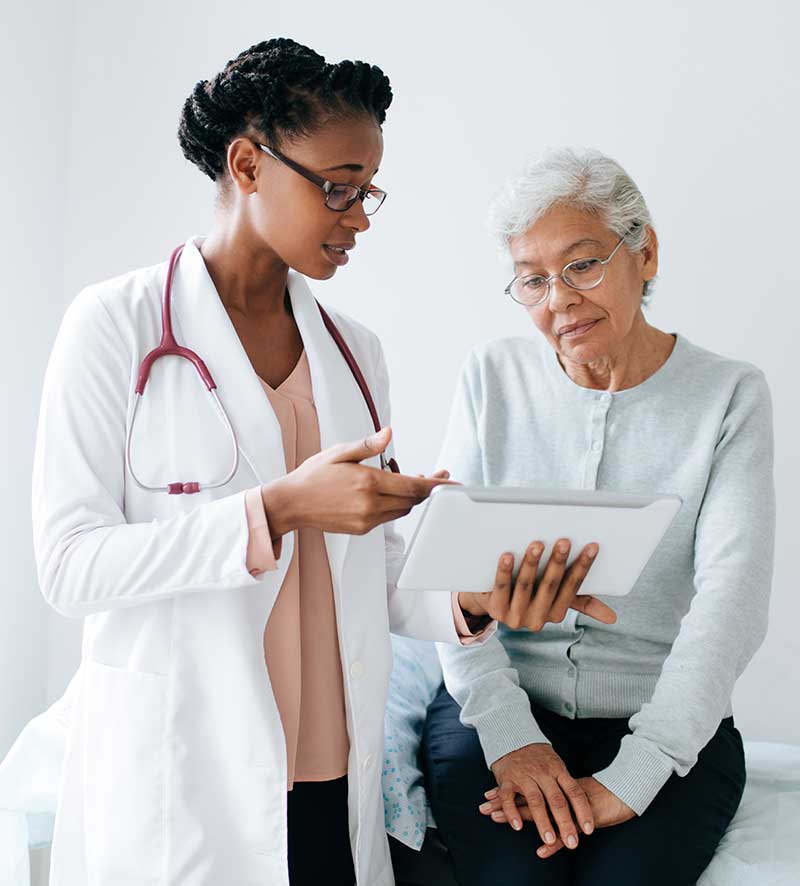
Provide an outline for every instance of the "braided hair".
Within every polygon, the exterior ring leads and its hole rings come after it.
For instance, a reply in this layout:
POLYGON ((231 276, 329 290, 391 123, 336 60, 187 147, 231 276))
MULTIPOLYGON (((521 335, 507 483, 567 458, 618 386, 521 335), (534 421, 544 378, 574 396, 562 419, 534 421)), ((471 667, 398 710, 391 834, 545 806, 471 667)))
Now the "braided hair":
POLYGON ((269 144, 278 147, 283 138, 291 139, 311 134, 330 120, 369 115, 382 125, 393 96, 389 81, 380 68, 361 61, 344 60, 333 65, 311 49, 287 38, 275 38, 254 45, 227 63, 224 69, 211 80, 199 81, 183 105, 177 136, 184 156, 215 182, 223 177, 227 167, 227 148, 232 140, 252 128, 264 134, 269 144))

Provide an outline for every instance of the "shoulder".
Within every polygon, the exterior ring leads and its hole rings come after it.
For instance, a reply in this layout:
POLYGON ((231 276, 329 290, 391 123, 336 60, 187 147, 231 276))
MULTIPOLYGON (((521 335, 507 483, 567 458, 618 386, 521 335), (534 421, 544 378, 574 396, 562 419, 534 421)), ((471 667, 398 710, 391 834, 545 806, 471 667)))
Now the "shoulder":
POLYGON ((138 269, 88 285, 78 292, 66 309, 63 323, 64 327, 79 330, 86 333, 114 330, 117 336, 124 340, 131 339, 144 320, 151 322, 160 316, 161 288, 166 269, 166 261, 159 264, 138 269))
POLYGON ((682 354, 682 368, 687 382, 691 382, 693 389, 706 396, 718 396, 730 399, 735 396, 747 398, 769 396, 769 388, 764 372, 757 366, 750 362, 729 357, 699 346, 680 336, 679 343, 682 354))
POLYGON ((546 367, 546 361, 553 358, 547 343, 531 337, 516 336, 495 338, 475 345, 468 353, 463 363, 461 371, 462 381, 472 385, 479 385, 485 387, 508 382, 512 377, 543 378, 546 367))

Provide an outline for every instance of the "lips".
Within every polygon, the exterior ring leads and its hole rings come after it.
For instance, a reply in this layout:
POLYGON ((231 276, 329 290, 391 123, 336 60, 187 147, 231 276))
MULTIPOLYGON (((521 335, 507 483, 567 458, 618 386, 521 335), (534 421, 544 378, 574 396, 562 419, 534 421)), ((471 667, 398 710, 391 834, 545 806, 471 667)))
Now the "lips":
POLYGON ((581 321, 561 327, 558 331, 558 336, 568 338, 577 337, 587 332, 596 325, 599 320, 589 320, 581 321))
POLYGON ((355 247, 355 243, 348 243, 344 244, 323 244, 323 248, 328 259, 336 265, 341 266, 345 264, 349 261, 349 257, 347 251, 355 247))

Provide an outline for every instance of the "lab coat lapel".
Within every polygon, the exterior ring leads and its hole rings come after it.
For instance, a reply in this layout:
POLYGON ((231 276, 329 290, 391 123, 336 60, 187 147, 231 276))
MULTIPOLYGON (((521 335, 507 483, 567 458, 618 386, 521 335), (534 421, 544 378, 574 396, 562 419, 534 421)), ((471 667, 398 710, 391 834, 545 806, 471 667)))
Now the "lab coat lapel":
MULTIPOLYGON (((314 400, 319 422, 322 449, 341 443, 358 441, 375 432, 372 421, 363 396, 345 360, 324 324, 315 299, 304 277, 290 271, 288 284, 294 315, 302 338, 310 367, 314 400)), ((324 533, 332 574, 340 578, 350 538, 348 534, 324 533)))
MULTIPOLYGON (((217 292, 198 247, 201 238, 195 237, 187 241, 177 266, 173 282, 172 310, 175 335, 179 343, 195 351, 206 364, 217 385, 217 392, 236 432, 240 454, 249 464, 261 484, 287 473, 281 430, 276 416, 217 292)), ((213 419, 211 402, 208 413, 213 419)))

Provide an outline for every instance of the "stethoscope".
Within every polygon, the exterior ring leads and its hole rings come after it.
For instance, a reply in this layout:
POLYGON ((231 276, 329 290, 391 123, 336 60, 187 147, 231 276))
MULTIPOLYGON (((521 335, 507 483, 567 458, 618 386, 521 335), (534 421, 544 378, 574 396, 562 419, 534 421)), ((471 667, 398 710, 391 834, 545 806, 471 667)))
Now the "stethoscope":
MULTIPOLYGON (((192 350, 178 344, 173 334, 171 316, 171 298, 174 269, 185 246, 181 245, 174 249, 170 257, 162 297, 162 333, 159 345, 146 355, 139 368, 132 413, 126 439, 125 454, 126 468, 135 482, 141 489, 151 492, 165 492, 169 494, 190 494, 223 486, 230 482, 236 472, 239 462, 239 452, 237 436, 229 417, 217 393, 215 381, 203 360, 192 350), (154 362, 163 356, 178 356, 188 360, 195 368, 212 398, 221 420, 225 427, 230 440, 232 455, 231 465, 225 477, 215 482, 203 483, 196 481, 173 482, 162 485, 150 485, 143 482, 134 471, 131 459, 131 444, 138 408, 154 362)), ((318 301, 317 306, 324 324, 350 369, 367 405, 376 433, 381 429, 378 413, 362 372, 353 354, 337 327, 318 301)), ((383 470, 399 473, 400 469, 395 459, 387 459, 380 453, 380 465, 383 470)))

